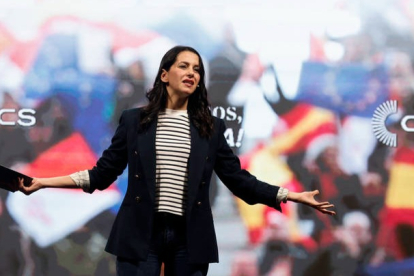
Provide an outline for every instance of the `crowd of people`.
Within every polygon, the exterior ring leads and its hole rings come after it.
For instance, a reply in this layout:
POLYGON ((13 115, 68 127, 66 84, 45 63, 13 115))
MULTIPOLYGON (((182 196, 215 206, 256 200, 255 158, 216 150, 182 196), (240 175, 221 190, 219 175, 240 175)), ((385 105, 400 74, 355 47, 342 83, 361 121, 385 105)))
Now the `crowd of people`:
MULTIPOLYGON (((369 67, 386 66, 387 77, 384 98, 398 100, 399 117, 386 122, 389 130, 398 134, 397 148, 389 147, 377 141, 372 134, 370 117, 341 112, 287 95, 283 88, 283 80, 277 77, 277 64, 264 64, 257 53, 248 53, 241 50, 231 32, 227 32, 227 39, 213 58, 206 61, 208 72, 207 88, 212 111, 215 107, 232 108, 236 115, 227 120, 227 127, 232 133, 233 149, 241 158, 242 166, 264 181, 296 191, 319 189, 319 199, 335 203, 337 216, 331 218, 322 216, 305 206, 288 204, 283 207, 283 213, 263 206, 248 206, 235 199, 239 214, 244 222, 248 243, 235 254, 231 270, 232 275, 352 275, 375 274, 380 268, 384 271, 413 271, 414 205, 411 200, 414 159, 413 135, 400 128, 399 120, 403 115, 414 114, 413 85, 414 81, 413 54, 407 45, 412 44, 413 36, 397 37, 391 28, 380 29, 368 20, 362 32, 342 38, 338 41, 344 48, 344 55, 333 67, 340 68, 349 64, 357 64, 369 67), (273 96, 265 92, 261 82, 263 75, 270 72, 274 79, 273 96), (378 32, 388 39, 380 40, 378 32)), ((111 94, 99 99, 99 91, 94 95, 78 93, 74 96, 61 87, 48 96, 32 103, 36 113, 36 124, 31 128, 0 126, 0 165, 23 170, 46 155, 59 159, 63 156, 54 150, 59 143, 71 141, 76 133, 80 133, 89 150, 97 155, 108 143, 123 110, 144 105, 146 92, 149 86, 146 69, 142 60, 138 59, 121 68, 112 64, 106 73, 115 83, 111 94), (99 110, 98 119, 88 119, 88 127, 81 124, 79 117, 99 110), (96 131, 107 134, 96 140, 94 124, 102 124, 96 131)), ((6 204, 9 194, 2 191, 0 199, 0 244, 2 244, 0 268, 0 275, 115 275, 115 260, 103 250, 117 207, 102 212, 76 231, 46 247, 40 247, 11 216, 6 204)), ((313 37, 309 61, 326 64, 331 62, 320 48, 330 37, 313 37)), ((22 107, 22 94, 5 90, 0 93, 0 108, 17 109, 22 107)), ((221 182, 214 176, 209 200, 215 204, 221 182)), ((121 194, 126 191, 126 179, 121 177, 115 185, 121 194)), ((76 170, 76 162, 68 157, 72 171, 76 170)), ((381 26, 389 26, 378 18, 381 26)), ((11 121, 15 119, 2 117, 11 121)))

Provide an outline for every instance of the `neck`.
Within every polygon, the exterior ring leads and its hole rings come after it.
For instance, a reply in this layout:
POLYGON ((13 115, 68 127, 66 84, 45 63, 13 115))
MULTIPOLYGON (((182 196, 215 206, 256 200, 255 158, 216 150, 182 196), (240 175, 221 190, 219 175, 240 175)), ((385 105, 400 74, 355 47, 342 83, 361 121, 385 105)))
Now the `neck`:
POLYGON ((176 110, 187 110, 188 100, 188 98, 173 98, 169 97, 167 101, 167 103, 166 108, 176 110))

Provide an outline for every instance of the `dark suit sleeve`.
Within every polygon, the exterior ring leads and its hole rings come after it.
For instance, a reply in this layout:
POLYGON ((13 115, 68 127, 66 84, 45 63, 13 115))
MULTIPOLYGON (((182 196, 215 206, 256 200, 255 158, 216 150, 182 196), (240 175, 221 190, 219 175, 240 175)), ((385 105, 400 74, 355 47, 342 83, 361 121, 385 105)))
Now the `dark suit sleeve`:
POLYGON ((215 165, 214 170, 220 179, 229 189, 232 193, 246 202, 251 205, 258 203, 261 203, 280 210, 280 203, 277 202, 276 197, 279 187, 268 184, 259 180, 248 172, 241 169, 240 160, 233 152, 229 146, 224 136, 224 133, 226 128, 223 120, 219 120, 219 139, 215 165))
POLYGON ((90 188, 89 192, 92 193, 96 189, 103 190, 110 186, 117 178, 121 174, 122 174, 127 165, 128 158, 127 157, 127 111, 124 111, 120 117, 119 124, 113 137, 110 146, 103 152, 101 156, 92 170, 89 170, 90 184, 90 188))

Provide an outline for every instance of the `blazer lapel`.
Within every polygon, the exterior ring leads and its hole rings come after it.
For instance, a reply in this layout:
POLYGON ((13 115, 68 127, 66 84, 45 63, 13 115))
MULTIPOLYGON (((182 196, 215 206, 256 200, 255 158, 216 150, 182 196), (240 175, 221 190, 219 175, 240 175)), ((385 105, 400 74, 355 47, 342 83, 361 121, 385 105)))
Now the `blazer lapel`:
POLYGON ((145 181, 148 186, 148 190, 152 201, 154 202, 155 198, 155 184, 156 162, 155 143, 157 120, 157 116, 154 120, 145 131, 138 133, 137 146, 142 166, 146 181, 145 181))
POLYGON ((191 150, 189 159, 188 164, 188 199, 187 206, 188 210, 193 204, 196 197, 203 174, 205 164, 208 154, 208 150, 209 142, 206 138, 201 138, 196 128, 190 123, 191 146, 191 150))

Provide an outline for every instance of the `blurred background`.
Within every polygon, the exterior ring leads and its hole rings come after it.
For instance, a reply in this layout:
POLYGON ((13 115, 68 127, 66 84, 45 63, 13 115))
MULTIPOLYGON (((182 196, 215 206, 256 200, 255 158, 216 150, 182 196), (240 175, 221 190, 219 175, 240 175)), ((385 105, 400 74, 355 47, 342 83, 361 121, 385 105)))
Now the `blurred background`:
MULTIPOLYGON (((220 263, 210 265, 209 275, 408 275, 414 272, 414 137, 400 126, 402 117, 414 113, 414 46, 414 0, 296 0, 292 1, 272 0, 215 1, 115 0, 7 0, 0 3, 0 164, 35 177, 52 177, 90 168, 109 144, 122 110, 146 105, 145 92, 151 89, 162 55, 174 45, 189 45, 199 50, 207 69, 207 86, 213 114, 225 120, 227 127, 225 135, 229 144, 239 156, 243 167, 264 181, 296 191, 319 189, 318 199, 336 204, 337 217, 322 216, 306 206, 289 203, 283 205, 283 214, 265 206, 249 206, 235 198, 215 176, 211 184, 211 198, 220 253, 220 263), (375 109, 387 100, 397 100, 397 113, 383 120, 389 132, 397 134, 397 147, 387 146, 375 139, 371 123, 375 109)), ((126 175, 122 175, 109 189, 91 195, 71 190, 43 190, 28 197, 18 193, 0 192, 0 275, 115 275, 115 258, 104 252, 104 246, 127 185, 126 175)))

